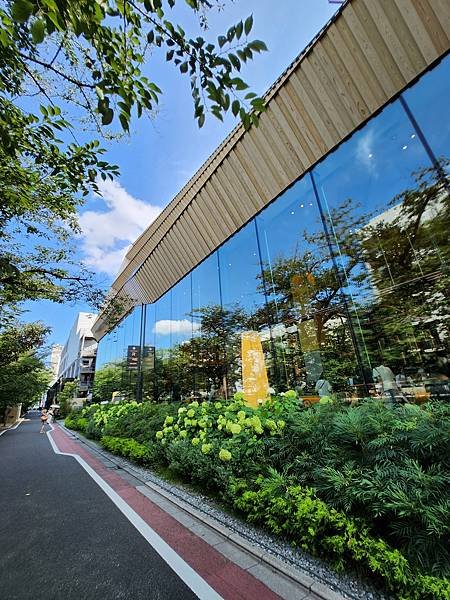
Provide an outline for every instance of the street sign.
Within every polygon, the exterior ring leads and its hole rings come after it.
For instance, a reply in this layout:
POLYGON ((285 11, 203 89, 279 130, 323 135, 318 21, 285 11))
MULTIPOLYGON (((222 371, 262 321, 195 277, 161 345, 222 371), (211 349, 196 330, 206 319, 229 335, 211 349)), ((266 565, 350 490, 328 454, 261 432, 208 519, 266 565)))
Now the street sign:
POLYGON ((140 354, 140 347, 138 346, 128 346, 127 355, 127 369, 130 370, 137 370, 139 366, 140 354))

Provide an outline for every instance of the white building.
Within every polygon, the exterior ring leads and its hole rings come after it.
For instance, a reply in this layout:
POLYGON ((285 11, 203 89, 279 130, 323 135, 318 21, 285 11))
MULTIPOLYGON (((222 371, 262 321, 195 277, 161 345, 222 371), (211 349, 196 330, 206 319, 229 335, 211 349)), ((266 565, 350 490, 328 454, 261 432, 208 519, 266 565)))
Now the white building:
POLYGON ((78 382, 78 397, 86 397, 91 389, 95 370, 95 360, 97 348, 97 343, 93 336, 91 329, 97 315, 92 313, 80 312, 77 317, 72 327, 67 340, 62 350, 58 371, 58 380, 61 385, 66 381, 76 379, 78 382))
POLYGON ((52 373, 52 379, 50 385, 51 388, 58 378, 59 368, 63 346, 60 344, 54 344, 51 348, 49 363, 49 367, 52 373))

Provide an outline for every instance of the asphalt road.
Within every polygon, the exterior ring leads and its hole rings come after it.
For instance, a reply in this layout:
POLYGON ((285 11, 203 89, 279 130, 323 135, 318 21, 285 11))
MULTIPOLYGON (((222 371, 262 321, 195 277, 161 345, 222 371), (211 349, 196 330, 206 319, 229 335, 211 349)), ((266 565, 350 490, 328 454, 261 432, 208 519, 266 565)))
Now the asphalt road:
POLYGON ((197 597, 151 547, 90 477, 74 458, 54 454, 46 435, 39 434, 40 423, 36 414, 31 421, 25 421, 15 430, 9 431, 0 436, 0 599, 5 600, 142 600, 190 600, 197 597))

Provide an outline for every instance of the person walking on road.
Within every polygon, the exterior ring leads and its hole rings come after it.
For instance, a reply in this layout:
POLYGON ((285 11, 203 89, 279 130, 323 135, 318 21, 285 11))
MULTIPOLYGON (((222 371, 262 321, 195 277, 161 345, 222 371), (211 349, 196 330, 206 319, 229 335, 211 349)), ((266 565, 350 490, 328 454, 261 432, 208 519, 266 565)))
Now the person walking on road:
POLYGON ((53 422, 54 418, 54 416, 55 412, 53 407, 50 407, 50 408, 47 413, 48 419, 47 418, 47 423, 50 424, 53 422))
POLYGON ((44 433, 45 425, 48 419, 47 409, 43 408, 41 414, 40 421, 41 419, 41 424, 40 433, 44 433))

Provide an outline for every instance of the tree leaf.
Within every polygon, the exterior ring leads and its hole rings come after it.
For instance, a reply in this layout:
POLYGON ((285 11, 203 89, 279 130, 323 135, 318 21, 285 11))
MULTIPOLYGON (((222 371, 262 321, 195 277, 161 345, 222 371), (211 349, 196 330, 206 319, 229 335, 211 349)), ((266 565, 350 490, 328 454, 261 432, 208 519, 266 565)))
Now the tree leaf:
POLYGON ((236 90, 241 91, 242 91, 248 88, 248 85, 240 78, 233 78, 231 81, 231 83, 236 90))
POLYGON ((102 125, 108 125, 112 122, 114 115, 114 113, 112 109, 111 108, 107 108, 102 114, 102 125))
POLYGON ((252 28, 253 24, 253 17, 251 14, 245 21, 244 26, 244 30, 246 35, 248 35, 250 32, 252 28))
POLYGON ((232 103, 231 107, 232 113, 235 116, 237 116, 239 112, 240 108, 240 104, 239 100, 234 100, 232 103))
POLYGON ((42 43, 45 37, 45 24, 43 20, 37 19, 32 23, 31 28, 32 39, 35 44, 39 44, 42 43))
POLYGON ((11 7, 11 15, 14 20, 18 22, 22 23, 27 21, 31 15, 33 10, 33 4, 27 0, 15 0, 11 7))
POLYGON ((120 113, 119 116, 119 120, 122 126, 123 130, 128 132, 129 128, 129 120, 126 114, 124 113, 120 113))
POLYGON ((266 45, 263 41, 259 40, 254 40, 248 44, 248 47, 257 52, 265 51, 269 51, 266 45))
POLYGON ((233 66, 240 72, 241 64, 239 60, 236 55, 232 54, 229 54, 228 57, 233 66))

